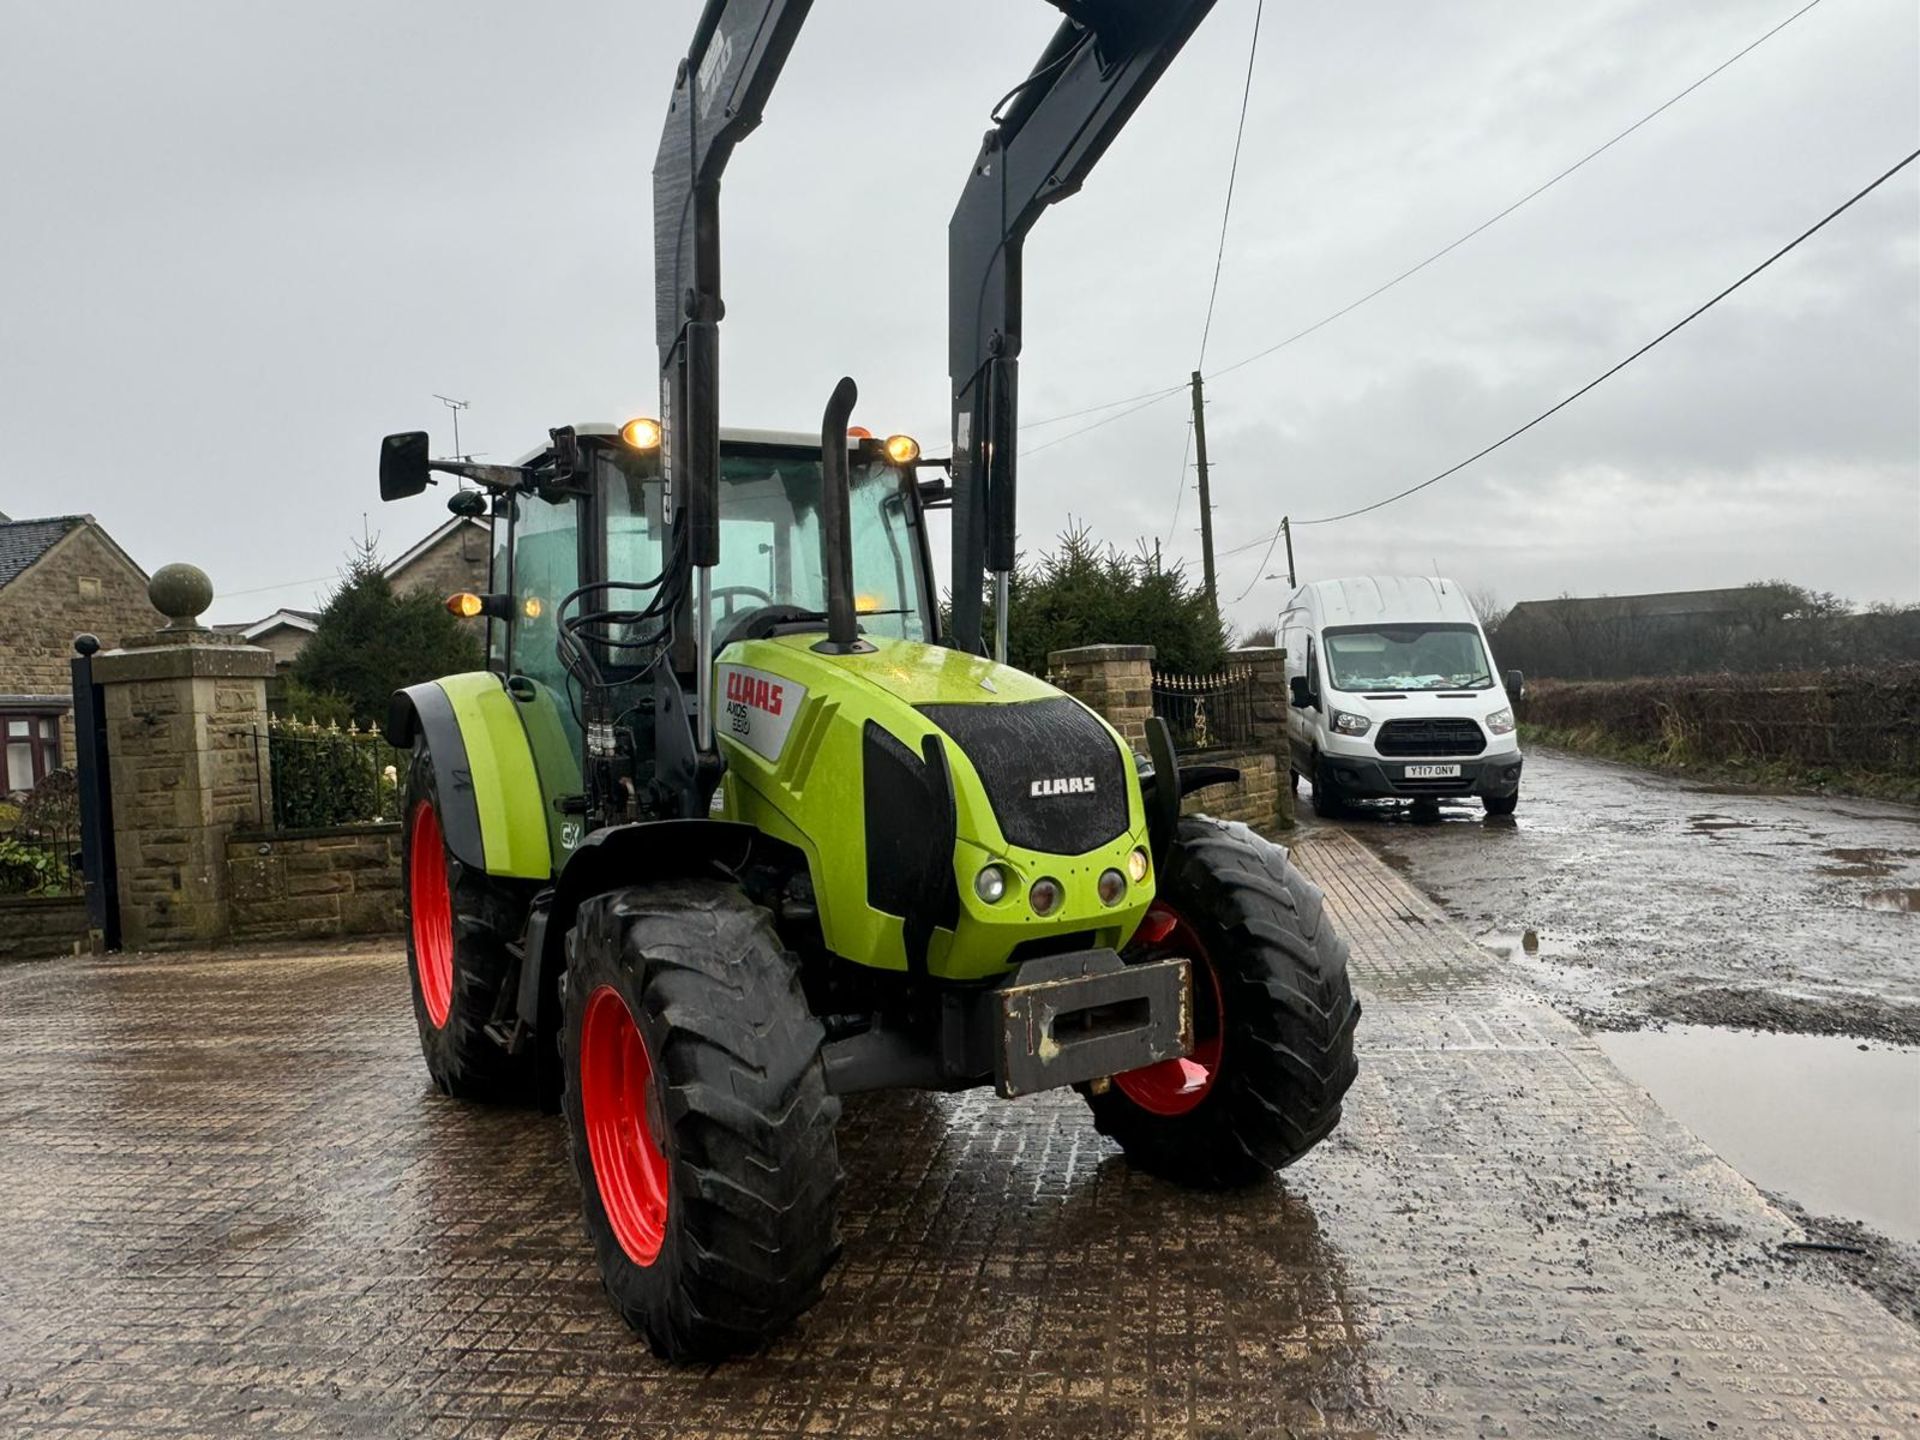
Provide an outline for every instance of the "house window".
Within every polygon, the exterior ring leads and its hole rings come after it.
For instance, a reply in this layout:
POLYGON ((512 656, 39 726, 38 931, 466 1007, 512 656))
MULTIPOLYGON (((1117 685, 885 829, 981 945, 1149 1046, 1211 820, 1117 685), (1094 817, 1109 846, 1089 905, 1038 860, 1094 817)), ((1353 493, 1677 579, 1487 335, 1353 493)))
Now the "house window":
POLYGON ((4 717, 6 781, 5 788, 8 792, 30 791, 50 773, 60 768, 60 724, 58 715, 27 715, 11 714, 4 717))

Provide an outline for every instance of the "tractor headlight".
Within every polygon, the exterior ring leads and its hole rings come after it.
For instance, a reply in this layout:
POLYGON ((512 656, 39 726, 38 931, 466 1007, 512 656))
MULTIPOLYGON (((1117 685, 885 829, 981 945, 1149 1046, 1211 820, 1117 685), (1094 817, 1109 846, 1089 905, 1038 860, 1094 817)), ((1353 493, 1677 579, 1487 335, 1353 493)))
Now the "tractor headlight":
POLYGON ((623 425, 620 432, 623 443, 636 450, 649 451, 659 448, 662 440, 662 429, 659 421, 648 416, 629 420, 623 425))
POLYGON ((981 869, 977 874, 974 881, 975 894, 986 904, 997 904, 1006 894, 1006 873, 999 865, 989 864, 981 869))
POLYGON ((887 455, 896 465, 905 466, 918 460, 921 452, 919 444, 913 437, 903 434, 896 434, 888 437, 884 444, 887 455))
POLYGON ((1116 905, 1125 898, 1128 886, 1126 877, 1117 869, 1108 869, 1101 874, 1097 883, 1097 893, 1103 905, 1110 907, 1116 905))
POLYGON ((1485 723, 1487 728, 1492 734, 1501 735, 1510 733, 1516 728, 1512 708, 1503 708, 1486 717, 1485 723))
POLYGON ((1132 882, 1136 884, 1143 882, 1146 878, 1149 870, 1149 853, 1142 847, 1137 847, 1129 854, 1127 862, 1127 873, 1132 882))
POLYGON ((1042 877, 1034 882, 1029 893, 1029 902, 1034 913, 1043 917, 1058 911, 1064 900, 1064 888, 1059 881, 1050 877, 1042 877))
POLYGON ((1335 710, 1331 714, 1332 726, 1338 733, 1355 736, 1365 735, 1370 729, 1372 724, 1371 718, 1352 713, 1335 710))

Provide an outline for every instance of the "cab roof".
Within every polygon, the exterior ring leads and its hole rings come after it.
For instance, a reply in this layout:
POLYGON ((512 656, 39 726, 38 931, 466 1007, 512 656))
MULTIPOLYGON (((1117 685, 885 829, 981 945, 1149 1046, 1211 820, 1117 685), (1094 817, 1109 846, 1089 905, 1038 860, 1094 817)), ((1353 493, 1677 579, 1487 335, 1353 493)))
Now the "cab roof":
MULTIPOLYGON (((720 433, 721 444, 752 444, 817 449, 820 443, 818 433, 812 433, 732 427, 722 427, 720 433)), ((621 425, 607 422, 577 423, 572 427, 577 435, 591 437, 617 437, 621 430, 621 425)), ((521 466, 531 465, 551 453, 551 445, 542 445, 528 452, 512 463, 521 466)))

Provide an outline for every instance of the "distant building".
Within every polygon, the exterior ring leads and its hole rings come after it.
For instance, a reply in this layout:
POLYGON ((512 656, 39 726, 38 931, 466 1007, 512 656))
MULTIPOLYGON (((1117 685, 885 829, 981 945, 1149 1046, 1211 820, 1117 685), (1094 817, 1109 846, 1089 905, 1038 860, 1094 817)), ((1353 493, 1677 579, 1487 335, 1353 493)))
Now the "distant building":
POLYGON ((0 792, 16 794, 31 790, 47 775, 72 763, 74 743, 70 665, 75 635, 92 632, 111 648, 130 635, 156 630, 165 620, 147 601, 148 576, 89 514, 15 521, 0 514, 0 740, 4 740, 4 773, 0 775, 0 792))
MULTIPOLYGON (((488 585, 490 530, 485 521, 464 517, 452 517, 382 568, 397 593, 404 594, 425 590, 440 596, 462 591, 485 591, 488 585)), ((215 627, 242 636, 250 643, 271 650, 282 670, 291 665, 317 627, 318 611, 283 608, 259 620, 215 627)), ((482 621, 467 621, 468 625, 484 625, 482 621)))
POLYGON ((1572 626, 1629 619, 1664 624, 1694 624, 1714 618, 1747 625, 1771 611, 1769 618, 1780 619, 1789 604, 1773 586, 1743 586, 1731 588, 1616 596, 1574 597, 1519 602, 1502 621, 1502 628, 1517 621, 1522 628, 1542 621, 1572 626))

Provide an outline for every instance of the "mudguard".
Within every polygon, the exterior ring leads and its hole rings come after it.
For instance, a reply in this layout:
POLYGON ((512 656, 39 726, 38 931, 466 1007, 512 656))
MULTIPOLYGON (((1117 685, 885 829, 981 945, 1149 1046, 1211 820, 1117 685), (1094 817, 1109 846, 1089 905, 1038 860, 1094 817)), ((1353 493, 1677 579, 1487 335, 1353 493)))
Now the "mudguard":
POLYGON ((397 748, 410 748, 417 736, 424 736, 438 776, 442 828, 450 850, 461 863, 492 876, 547 881, 554 873, 552 842, 534 755, 519 709, 500 677, 489 672, 472 672, 423 683, 395 692, 390 701, 385 738, 397 748))

